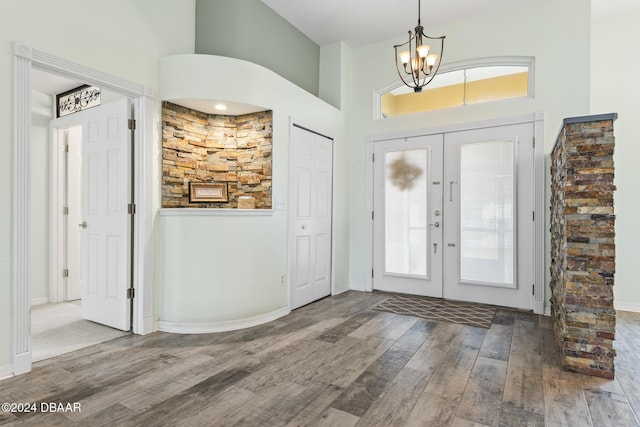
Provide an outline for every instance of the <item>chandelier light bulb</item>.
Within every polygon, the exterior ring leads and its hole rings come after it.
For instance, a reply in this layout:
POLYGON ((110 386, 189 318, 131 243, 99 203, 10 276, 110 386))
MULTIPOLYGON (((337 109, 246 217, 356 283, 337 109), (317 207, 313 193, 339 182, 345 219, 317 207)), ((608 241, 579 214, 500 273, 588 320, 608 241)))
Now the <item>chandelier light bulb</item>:
POLYGON ((427 54, 426 61, 427 64, 430 68, 434 66, 437 60, 438 56, 437 54, 433 53, 428 55, 427 54))
POLYGON ((400 60, 403 65, 407 65, 409 63, 410 59, 410 52, 408 51, 403 51, 398 55, 400 59, 400 60))
POLYGON ((420 58, 424 58, 427 57, 428 54, 431 47, 430 45, 420 45, 422 46, 418 46, 416 50, 420 58))

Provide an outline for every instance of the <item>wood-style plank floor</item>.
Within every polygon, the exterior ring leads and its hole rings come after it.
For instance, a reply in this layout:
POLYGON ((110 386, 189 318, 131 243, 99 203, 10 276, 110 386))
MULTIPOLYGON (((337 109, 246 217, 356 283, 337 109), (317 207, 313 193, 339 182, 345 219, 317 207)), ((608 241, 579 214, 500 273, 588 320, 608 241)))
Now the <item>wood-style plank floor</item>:
POLYGON ((271 323, 245 330, 219 334, 179 335, 159 332, 145 336, 128 336, 36 363, 32 373, 0 381, 0 402, 25 403, 80 403, 81 411, 14 414, 0 411, 0 425, 65 426, 69 425, 110 426, 408 426, 637 426, 640 413, 640 314, 618 312, 616 381, 609 381, 562 371, 549 318, 513 311, 499 310, 490 329, 435 322, 371 310, 387 294, 349 292, 313 303, 271 323))

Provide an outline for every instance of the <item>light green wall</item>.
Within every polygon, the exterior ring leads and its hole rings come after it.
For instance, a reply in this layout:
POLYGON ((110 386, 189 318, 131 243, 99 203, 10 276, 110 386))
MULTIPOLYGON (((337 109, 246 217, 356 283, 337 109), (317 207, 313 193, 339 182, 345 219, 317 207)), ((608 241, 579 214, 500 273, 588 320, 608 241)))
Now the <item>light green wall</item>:
POLYGON ((615 196, 616 230, 616 268, 614 292, 616 309, 640 311, 640 289, 637 278, 638 241, 640 243, 640 227, 637 214, 640 210, 640 178, 638 174, 638 160, 640 156, 640 138, 638 130, 638 118, 640 118, 640 87, 637 83, 637 72, 640 67, 640 60, 635 53, 640 35, 640 11, 636 8, 635 12, 627 13, 594 20, 592 24, 591 105, 592 113, 618 113, 618 118, 614 124, 616 143, 614 158, 616 191, 615 196))
POLYGON ((0 156, 0 190, 5 196, 5 203, 0 204, 0 372, 4 372, 11 363, 12 343, 11 331, 12 295, 11 291, 12 189, 13 67, 13 42, 18 41, 54 55, 89 66, 150 87, 157 90, 158 82, 158 59, 165 55, 194 52, 195 40, 195 0, 113 0, 109 1, 59 0, 53 2, 41 0, 23 0, 4 7, 0 17, 0 69, 4 70, 0 82, 0 148, 5 155, 0 156))
MULTIPOLYGON (((320 50, 319 46, 277 14, 260 0, 196 0, 196 53, 226 56, 246 60, 270 69, 314 95, 318 96, 320 50)), ((245 86, 250 87, 253 82, 244 82, 245 86)))
POLYGON ((545 154, 550 152, 563 118, 589 113, 589 66, 590 4, 582 0, 570 0, 564 1, 543 0, 533 3, 523 3, 437 28, 427 28, 429 34, 446 36, 443 63, 487 57, 523 55, 535 57, 535 98, 474 105, 380 120, 373 120, 373 91, 398 79, 391 57, 392 46, 401 41, 402 33, 398 39, 366 46, 353 51, 352 96, 353 105, 349 116, 351 149, 350 154, 350 228, 351 232, 350 247, 351 264, 350 282, 353 289, 363 289, 370 273, 366 268, 369 250, 366 246, 370 214, 366 211, 365 192, 367 177, 365 173, 365 142, 368 136, 463 123, 541 112, 545 112, 545 154))
POLYGON ((287 308, 288 286, 281 286, 281 275, 288 283, 288 259, 289 157, 289 138, 291 122, 299 124, 334 138, 336 185, 334 213, 337 230, 334 249, 336 263, 334 267, 336 289, 348 288, 348 231, 344 225, 348 222, 347 188, 339 181, 347 175, 347 149, 343 116, 340 111, 264 67, 238 59, 211 55, 177 55, 161 60, 161 96, 166 100, 186 98, 223 99, 260 106, 273 111, 273 201, 284 200, 286 208, 265 216, 239 216, 234 214, 221 216, 159 216, 156 232, 155 270, 159 321, 179 323, 207 323, 245 319, 287 308), (252 86, 247 88, 246 81, 252 81, 252 86))

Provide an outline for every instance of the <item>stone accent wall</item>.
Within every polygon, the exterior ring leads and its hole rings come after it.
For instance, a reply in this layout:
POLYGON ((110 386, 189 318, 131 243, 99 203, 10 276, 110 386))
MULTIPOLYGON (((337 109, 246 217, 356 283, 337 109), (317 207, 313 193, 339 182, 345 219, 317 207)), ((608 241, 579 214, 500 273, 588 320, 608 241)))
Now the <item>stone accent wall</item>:
POLYGON ((616 114, 566 119, 551 155, 552 198, 551 203, 551 308, 555 330, 562 356, 564 370, 613 379, 614 375, 614 343, 616 318, 613 293, 615 265, 614 166, 613 156, 614 150, 613 124, 616 114))
POLYGON ((239 116, 211 115, 164 101, 162 111, 162 130, 163 134, 162 153, 162 207, 167 208, 185 207, 192 208, 239 208, 271 209, 272 188, 272 111, 266 111, 239 116), (190 182, 217 183, 227 184, 228 202, 189 203, 189 186, 190 182))

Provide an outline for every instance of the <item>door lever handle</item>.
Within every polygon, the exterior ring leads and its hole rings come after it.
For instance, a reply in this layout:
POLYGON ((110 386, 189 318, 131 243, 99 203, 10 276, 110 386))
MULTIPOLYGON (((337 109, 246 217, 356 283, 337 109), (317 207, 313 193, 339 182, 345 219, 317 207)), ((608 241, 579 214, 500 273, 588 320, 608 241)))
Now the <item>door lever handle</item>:
POLYGON ((435 223, 431 224, 428 225, 431 226, 438 228, 440 227, 440 222, 436 221, 435 223))
POLYGON ((88 228, 86 227, 88 226, 86 221, 81 222, 83 223, 78 224, 78 226, 84 229, 88 228))

